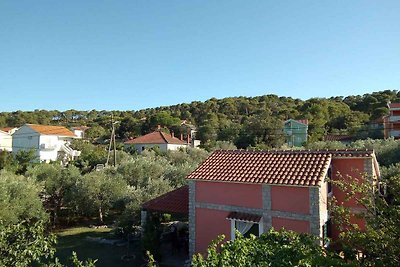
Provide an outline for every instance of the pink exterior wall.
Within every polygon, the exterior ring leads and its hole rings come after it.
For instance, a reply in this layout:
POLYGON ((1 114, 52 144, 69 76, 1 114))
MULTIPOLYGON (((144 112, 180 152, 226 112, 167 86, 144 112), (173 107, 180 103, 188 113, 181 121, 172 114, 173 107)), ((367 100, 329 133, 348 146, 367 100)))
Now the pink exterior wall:
POLYGON ((225 211, 213 210, 210 209, 196 208, 196 242, 195 249, 196 253, 205 253, 211 241, 217 238, 218 235, 225 234, 226 240, 230 240, 230 234, 231 230, 230 221, 226 218, 230 212, 225 211))
POLYGON ((271 186, 271 204, 272 210, 279 211, 284 211, 298 213, 306 214, 310 214, 310 210, 309 189, 308 187, 281 186, 271 186))
POLYGON ((196 199, 196 202, 212 203, 214 204, 231 205, 254 208, 262 208, 262 185, 258 184, 244 184, 224 182, 201 182, 197 181, 196 184, 196 191, 195 195, 196 199))
MULTIPOLYGON (((361 179, 364 173, 364 161, 367 159, 361 158, 338 158, 332 160, 332 179, 337 180, 352 181, 346 176, 350 176, 354 178, 361 179)), ((335 196, 339 203, 343 203, 344 206, 349 207, 362 208, 362 205, 357 205, 355 199, 351 199, 347 201, 345 200, 346 196, 346 193, 342 191, 337 187, 333 186, 333 195, 335 196)))
POLYGON ((273 217, 272 220, 272 226, 273 226, 275 230, 280 230, 278 229, 284 228, 287 230, 291 230, 300 233, 310 233, 310 224, 308 221, 298 220, 283 218, 273 217))
MULTIPOLYGON (((346 176, 348 175, 354 178, 361 179, 362 181, 362 176, 364 173, 364 161, 369 159, 361 158, 337 158, 332 160, 332 180, 343 180, 352 181, 346 176), (337 175, 339 171, 340 175, 337 175)), ((333 196, 337 199, 338 203, 346 207, 360 209, 364 208, 356 203, 355 199, 345 200, 346 196, 346 193, 342 191, 337 187, 333 185, 333 196)), ((351 223, 357 223, 361 229, 365 229, 365 221, 361 219, 352 217, 351 219, 351 223)), ((332 239, 334 240, 338 239, 340 232, 336 225, 332 225, 332 239)))

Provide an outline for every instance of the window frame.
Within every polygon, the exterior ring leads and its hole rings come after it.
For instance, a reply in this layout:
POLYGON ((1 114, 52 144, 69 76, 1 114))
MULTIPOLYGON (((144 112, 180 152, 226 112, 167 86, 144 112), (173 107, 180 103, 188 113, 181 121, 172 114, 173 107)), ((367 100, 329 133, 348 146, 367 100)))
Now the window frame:
POLYGON ((263 218, 261 218, 259 222, 252 222, 240 220, 232 219, 228 219, 230 220, 231 230, 231 239, 229 240, 235 240, 236 236, 236 221, 244 222, 249 223, 258 224, 258 228, 259 232, 258 236, 261 236, 264 232, 263 222, 263 218))

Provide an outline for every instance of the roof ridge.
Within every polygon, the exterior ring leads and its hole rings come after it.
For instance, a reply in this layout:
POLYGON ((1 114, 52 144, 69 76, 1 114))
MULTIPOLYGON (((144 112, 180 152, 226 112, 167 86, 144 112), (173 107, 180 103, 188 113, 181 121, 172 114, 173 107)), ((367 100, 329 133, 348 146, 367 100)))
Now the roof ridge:
POLYGON ((288 150, 281 150, 277 149, 269 150, 254 150, 234 149, 226 150, 220 149, 213 151, 215 152, 228 153, 280 153, 284 154, 291 153, 321 153, 325 154, 330 153, 338 153, 345 152, 349 153, 354 152, 360 153, 369 152, 375 152, 373 151, 375 150, 371 149, 346 148, 348 149, 312 149, 292 150, 294 149, 288 150))
POLYGON ((165 141, 168 145, 169 143, 166 137, 165 137, 163 132, 161 131, 157 131, 155 132, 159 132, 164 140, 165 140, 165 141))

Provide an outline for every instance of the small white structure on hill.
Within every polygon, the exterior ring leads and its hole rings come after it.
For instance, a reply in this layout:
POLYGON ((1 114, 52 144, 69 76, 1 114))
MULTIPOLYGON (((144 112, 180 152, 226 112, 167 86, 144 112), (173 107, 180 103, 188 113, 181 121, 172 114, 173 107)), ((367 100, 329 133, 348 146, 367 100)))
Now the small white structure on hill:
POLYGON ((146 149, 154 147, 159 147, 161 151, 173 150, 177 150, 180 148, 184 148, 188 146, 188 143, 173 136, 173 134, 171 135, 164 133, 159 129, 151 133, 144 135, 131 140, 126 141, 124 144, 127 146, 133 146, 138 153, 142 153, 146 149))
POLYGON ((12 143, 12 152, 17 153, 22 150, 26 151, 30 150, 34 150, 38 160, 45 162, 60 160, 65 161, 71 160, 80 155, 80 151, 73 150, 69 145, 72 140, 77 137, 69 130, 62 126, 52 126, 32 124, 26 124, 21 127, 13 134, 12 143))
POLYGON ((11 134, 7 132, 0 129, 0 150, 2 150, 11 152, 12 150, 12 138, 11 134))
POLYGON ((78 127, 73 127, 71 128, 73 132, 76 137, 81 139, 85 137, 85 134, 86 130, 90 129, 92 127, 84 126, 76 126, 78 127))

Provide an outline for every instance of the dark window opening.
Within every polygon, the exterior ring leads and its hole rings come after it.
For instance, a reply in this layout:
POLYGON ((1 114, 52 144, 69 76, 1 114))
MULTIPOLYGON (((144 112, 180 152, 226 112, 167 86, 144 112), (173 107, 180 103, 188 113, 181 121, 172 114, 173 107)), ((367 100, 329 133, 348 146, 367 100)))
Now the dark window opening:
POLYGON ((331 166, 328 170, 327 175, 328 180, 327 184, 328 188, 327 187, 328 194, 332 192, 332 171, 331 166))
POLYGON ((329 246, 329 240, 326 239, 332 237, 332 228, 331 219, 328 219, 324 225, 323 226, 323 244, 327 246, 328 244, 329 246))

